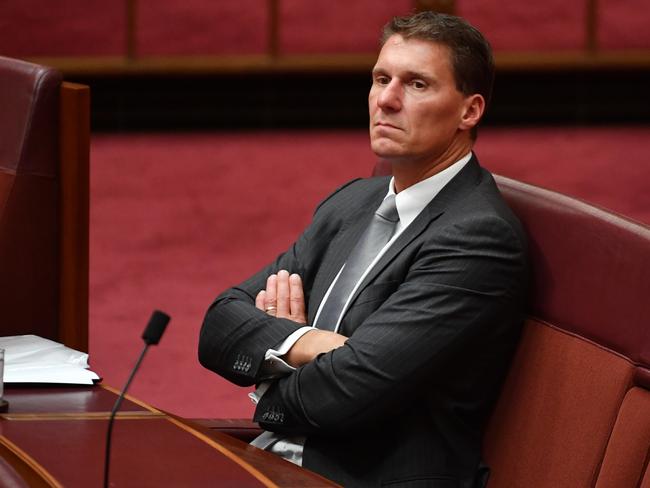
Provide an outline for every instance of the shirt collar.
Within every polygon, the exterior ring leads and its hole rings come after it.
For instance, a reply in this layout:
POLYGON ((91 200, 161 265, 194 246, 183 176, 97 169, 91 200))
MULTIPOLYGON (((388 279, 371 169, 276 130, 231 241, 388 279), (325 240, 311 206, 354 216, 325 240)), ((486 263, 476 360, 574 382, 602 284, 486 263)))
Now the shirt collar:
POLYGON ((396 194, 394 191, 394 177, 390 179, 388 191, 385 198, 391 195, 395 195, 397 209, 400 219, 400 227, 405 228, 411 223, 428 204, 444 187, 470 160, 472 156, 472 151, 442 171, 407 188, 396 194))

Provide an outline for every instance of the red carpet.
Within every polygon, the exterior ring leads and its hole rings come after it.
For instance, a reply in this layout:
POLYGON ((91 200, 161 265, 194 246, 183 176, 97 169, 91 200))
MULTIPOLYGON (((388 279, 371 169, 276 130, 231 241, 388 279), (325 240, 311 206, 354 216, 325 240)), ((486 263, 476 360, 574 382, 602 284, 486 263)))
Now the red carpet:
MULTIPOLYGON (((247 417, 253 412, 245 390, 231 385, 201 367, 196 358, 197 337, 203 315, 211 300, 222 290, 246 277, 283 250, 306 224, 315 205, 335 187, 353 177, 368 175, 374 162, 364 131, 344 132, 228 133, 181 135, 95 135, 92 142, 91 197, 90 356, 92 367, 110 384, 121 388, 142 346, 140 335, 153 308, 160 308, 172 315, 172 321, 159 346, 151 350, 130 393, 160 408, 188 417, 247 417)), ((496 172, 577 196, 650 224, 650 195, 646 189, 650 176, 650 128, 602 128, 594 129, 495 129, 483 131, 476 148, 483 165, 496 172)))

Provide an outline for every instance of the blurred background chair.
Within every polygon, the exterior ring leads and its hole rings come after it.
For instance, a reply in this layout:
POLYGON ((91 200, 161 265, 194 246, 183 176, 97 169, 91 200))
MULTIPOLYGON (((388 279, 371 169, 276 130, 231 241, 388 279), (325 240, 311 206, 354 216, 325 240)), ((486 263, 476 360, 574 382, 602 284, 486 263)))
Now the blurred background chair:
POLYGON ((63 82, 61 73, 54 69, 0 56, 0 304, 1 316, 0 335, 34 334, 61 342, 76 349, 88 351, 88 178, 90 125, 89 118, 89 90, 87 86, 63 82))

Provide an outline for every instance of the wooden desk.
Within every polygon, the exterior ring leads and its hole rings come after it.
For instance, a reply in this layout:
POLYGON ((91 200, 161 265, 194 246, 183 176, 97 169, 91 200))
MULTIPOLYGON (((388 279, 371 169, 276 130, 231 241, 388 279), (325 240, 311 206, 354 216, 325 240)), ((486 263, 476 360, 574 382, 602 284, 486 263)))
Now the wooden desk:
MULTIPOLYGON (((129 397, 123 404, 114 424, 112 443, 110 481, 116 487, 282 487, 320 487, 337 486, 319 476, 224 434, 201 432, 200 428, 129 397)), ((50 487, 101 487, 103 479, 105 441, 109 415, 117 395, 113 389, 103 386, 81 387, 14 387, 5 387, 5 397, 9 402, 9 412, 0 415, 0 462, 0 486, 8 485, 7 480, 15 480, 17 486, 50 487)))

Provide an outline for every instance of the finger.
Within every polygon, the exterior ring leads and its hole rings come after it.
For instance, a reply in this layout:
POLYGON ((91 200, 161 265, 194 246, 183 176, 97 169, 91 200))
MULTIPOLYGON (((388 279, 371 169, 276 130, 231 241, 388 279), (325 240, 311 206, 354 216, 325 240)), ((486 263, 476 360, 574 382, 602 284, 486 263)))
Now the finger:
POLYGON ((267 280, 264 301, 264 310, 274 316, 277 308, 277 275, 273 274, 267 278, 267 280))
POLYGON ((276 287, 277 317, 285 318, 289 318, 291 313, 290 304, 289 273, 285 270, 280 270, 277 275, 276 287))
POLYGON ((255 305, 257 309, 261 310, 265 310, 265 296, 266 294, 265 290, 261 290, 257 295, 255 299, 255 305))
POLYGON ((289 277, 290 301, 291 317, 294 321, 305 324, 306 322, 305 304, 302 280, 298 274, 293 274, 289 277))

